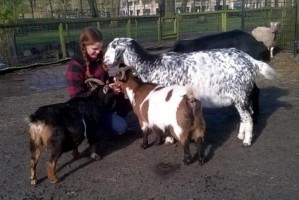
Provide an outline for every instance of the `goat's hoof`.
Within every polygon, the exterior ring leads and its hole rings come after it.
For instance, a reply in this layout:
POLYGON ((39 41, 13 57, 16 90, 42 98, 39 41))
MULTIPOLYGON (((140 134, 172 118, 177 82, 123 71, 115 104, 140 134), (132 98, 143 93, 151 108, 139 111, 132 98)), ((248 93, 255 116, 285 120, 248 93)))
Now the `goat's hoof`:
POLYGON ((164 144, 169 145, 174 144, 174 138, 173 137, 169 137, 169 136, 165 138, 165 140, 164 144))
POLYGON ((37 184, 37 180, 35 179, 33 180, 31 180, 31 185, 36 185, 37 184))
POLYGON ((200 157, 199 159, 198 157, 198 162, 200 165, 204 165, 206 161, 205 162, 205 157, 200 157))
POLYGON ((148 145, 142 144, 140 146, 141 149, 145 149, 148 148, 148 145))
POLYGON ((243 141, 245 136, 244 134, 240 134, 236 137, 238 137, 238 139, 243 141))
POLYGON ((101 158, 98 154, 94 153, 93 152, 90 156, 91 158, 97 161, 101 160, 101 158))
POLYGON ((242 146, 245 147, 250 147, 252 145, 248 143, 243 143, 242 146))
POLYGON ((52 177, 54 178, 49 178, 50 183, 53 183, 54 184, 59 182, 59 178, 57 177, 52 177))
POLYGON ((184 158, 184 160, 183 161, 185 165, 187 165, 191 164, 192 160, 191 158, 184 158))

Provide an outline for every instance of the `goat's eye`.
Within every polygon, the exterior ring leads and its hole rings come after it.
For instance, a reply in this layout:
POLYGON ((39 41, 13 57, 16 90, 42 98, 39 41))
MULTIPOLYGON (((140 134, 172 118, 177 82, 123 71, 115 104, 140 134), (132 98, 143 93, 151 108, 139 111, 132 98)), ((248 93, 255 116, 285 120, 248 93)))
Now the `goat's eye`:
POLYGON ((107 94, 109 90, 109 86, 105 85, 103 88, 103 93, 106 94, 107 94))
POLYGON ((116 48, 116 44, 113 43, 112 46, 114 48, 116 48))

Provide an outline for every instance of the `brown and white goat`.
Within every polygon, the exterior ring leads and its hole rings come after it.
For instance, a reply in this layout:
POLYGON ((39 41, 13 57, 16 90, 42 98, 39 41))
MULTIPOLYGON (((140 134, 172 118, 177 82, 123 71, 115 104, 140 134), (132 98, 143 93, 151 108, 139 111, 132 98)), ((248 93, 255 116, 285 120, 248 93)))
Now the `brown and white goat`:
POLYGON ((112 91, 110 91, 108 86, 103 86, 102 85, 94 89, 88 97, 76 97, 66 102, 62 103, 47 105, 40 107, 32 114, 28 118, 30 138, 30 149, 31 153, 30 168, 31 185, 37 184, 37 180, 36 169, 39 157, 43 148, 47 149, 49 153, 49 157, 47 169, 48 178, 51 183, 55 183, 59 181, 59 179, 56 175, 56 165, 59 158, 63 153, 72 150, 74 159, 80 158, 80 154, 78 151, 78 147, 86 137, 90 146, 91 153, 90 158, 97 160, 101 160, 100 156, 96 152, 96 133, 98 130, 102 117, 102 113, 108 109, 113 108, 114 104, 114 95, 112 91))
POLYGON ((204 164, 205 160, 204 155, 204 145, 205 123, 202 113, 201 105, 200 101, 194 98, 191 89, 187 89, 187 87, 181 86, 173 86, 163 87, 156 84, 148 83, 144 83, 130 67, 119 68, 120 73, 115 76, 115 82, 120 86, 122 90, 129 99, 132 105, 134 111, 138 118, 143 134, 143 139, 142 148, 148 148, 148 136, 152 131, 156 133, 155 143, 160 145, 162 133, 166 133, 170 134, 175 138, 183 145, 184 153, 184 157, 183 161, 186 165, 192 163, 192 158, 189 146, 190 140, 193 140, 197 146, 197 158, 200 164, 204 164))

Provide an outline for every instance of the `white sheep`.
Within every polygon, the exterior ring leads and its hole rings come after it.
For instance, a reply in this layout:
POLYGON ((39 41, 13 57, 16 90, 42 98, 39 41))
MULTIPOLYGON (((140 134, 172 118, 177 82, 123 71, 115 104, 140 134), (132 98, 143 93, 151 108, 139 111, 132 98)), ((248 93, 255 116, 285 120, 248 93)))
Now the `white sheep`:
POLYGON ((251 34, 255 37, 257 41, 259 41, 263 42, 270 52, 270 57, 273 57, 273 53, 276 42, 277 34, 280 23, 281 22, 270 22, 270 27, 266 27, 264 26, 260 27, 256 27, 256 28, 252 30, 251 34))
POLYGON ((145 82, 146 81, 156 83, 166 86, 173 85, 189 85, 194 88, 193 90, 195 98, 199 99, 203 107, 220 107, 234 105, 239 113, 241 120, 238 138, 242 140, 244 146, 251 146, 253 126, 251 114, 252 109, 249 101, 249 97, 256 77, 259 72, 269 79, 275 77, 275 71, 266 63, 254 59, 244 52, 234 48, 224 49, 216 49, 212 50, 187 53, 181 53, 169 52, 161 54, 150 54, 139 44, 134 40, 130 38, 115 38, 108 46, 107 50, 104 57, 104 63, 111 68, 122 62, 126 65, 134 67, 145 82))

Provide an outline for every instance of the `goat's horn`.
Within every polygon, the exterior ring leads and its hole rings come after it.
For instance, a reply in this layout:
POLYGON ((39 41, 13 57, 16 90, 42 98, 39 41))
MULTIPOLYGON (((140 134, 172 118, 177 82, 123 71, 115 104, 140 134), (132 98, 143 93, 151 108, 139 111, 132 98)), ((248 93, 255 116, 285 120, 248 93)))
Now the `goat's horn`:
POLYGON ((129 66, 125 66, 125 67, 118 68, 122 75, 121 74, 121 79, 123 79, 125 75, 125 71, 129 70, 130 69, 134 71, 136 71, 134 67, 129 66))
POLYGON ((130 66, 126 66, 126 69, 125 70, 131 69, 132 71, 133 76, 138 76, 138 72, 137 72, 136 68, 130 66))
POLYGON ((98 84, 99 85, 105 85, 104 82, 96 78, 89 78, 86 80, 85 81, 86 84, 90 82, 94 82, 98 84))
POLYGON ((135 70, 135 68, 130 66, 124 66, 126 67, 118 68, 124 71, 129 70, 130 69, 135 70))

